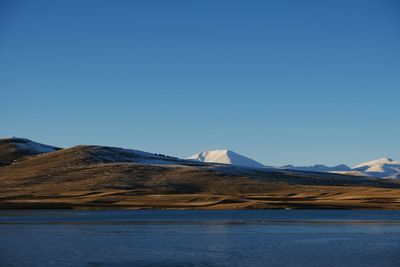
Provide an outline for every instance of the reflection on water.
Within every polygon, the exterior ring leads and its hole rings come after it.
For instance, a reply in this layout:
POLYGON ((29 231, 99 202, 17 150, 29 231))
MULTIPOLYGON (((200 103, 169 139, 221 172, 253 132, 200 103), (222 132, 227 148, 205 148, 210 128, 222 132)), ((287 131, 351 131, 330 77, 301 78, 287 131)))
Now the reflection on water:
POLYGON ((94 211, 86 212, 76 211, 16 212, 0 212, 0 266, 136 266, 140 267, 161 266, 325 266, 400 266, 400 212, 396 211, 156 211, 94 211))

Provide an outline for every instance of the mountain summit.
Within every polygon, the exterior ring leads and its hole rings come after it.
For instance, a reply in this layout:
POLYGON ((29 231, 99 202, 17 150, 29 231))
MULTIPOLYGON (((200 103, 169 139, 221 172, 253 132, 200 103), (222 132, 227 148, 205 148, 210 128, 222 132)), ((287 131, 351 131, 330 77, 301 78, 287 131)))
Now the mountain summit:
POLYGON ((364 175, 381 178, 400 178, 400 161, 396 161, 392 159, 388 158, 381 158, 379 159, 370 161, 359 164, 355 166, 352 170, 354 172, 358 174, 364 175))
POLYGON ((367 169, 376 166, 384 164, 390 164, 395 161, 394 160, 390 158, 384 157, 382 158, 362 163, 359 164, 353 167, 353 169, 362 169, 360 168, 367 169))
POLYGON ((230 150, 222 149, 224 150, 218 150, 206 151, 198 153, 186 159, 193 160, 204 162, 221 163, 226 164, 230 164, 248 167, 260 168, 264 167, 264 165, 256 161, 230 150))

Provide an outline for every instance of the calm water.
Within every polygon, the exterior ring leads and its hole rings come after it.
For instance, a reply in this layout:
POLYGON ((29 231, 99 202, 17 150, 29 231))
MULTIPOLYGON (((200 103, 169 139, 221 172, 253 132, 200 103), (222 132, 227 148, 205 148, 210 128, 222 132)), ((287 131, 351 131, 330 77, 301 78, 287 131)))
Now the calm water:
POLYGON ((157 211, 144 211, 36 211, 0 212, 0 266, 10 267, 15 266, 108 266, 112 267, 131 266, 145 267, 156 266, 303 266, 309 267, 316 266, 347 266, 351 267, 364 266, 400 266, 400 211, 157 211))

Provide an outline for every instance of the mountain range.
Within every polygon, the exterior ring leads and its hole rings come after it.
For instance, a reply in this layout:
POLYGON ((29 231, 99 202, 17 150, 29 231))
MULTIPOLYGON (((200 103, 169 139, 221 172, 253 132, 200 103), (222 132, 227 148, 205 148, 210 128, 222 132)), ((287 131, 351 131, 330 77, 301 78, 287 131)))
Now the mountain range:
MULTIPOLYGON (((0 139, 0 209, 67 209, 128 209, 151 208, 188 209, 322 209, 328 208, 355 209, 400 209, 400 179, 384 179, 339 173, 310 171, 263 167, 248 158, 227 150, 221 150, 215 153, 201 153, 189 159, 181 159, 161 154, 129 149, 96 145, 80 145, 67 148, 63 148, 42 144, 21 138, 0 139), (202 161, 218 159, 224 163, 204 162, 202 161)), ((373 168, 376 164, 383 164, 381 168, 387 172, 387 164, 394 163, 388 159, 359 166, 357 172, 375 172, 381 170, 373 168)))
POLYGON ((363 176, 367 176, 379 178, 400 178, 400 161, 395 161, 389 158, 383 158, 358 164, 352 168, 344 164, 330 167, 320 164, 309 166, 297 166, 289 165, 277 167, 266 166, 256 161, 229 150, 212 150, 198 153, 186 159, 204 162, 210 162, 227 164, 231 164, 248 167, 256 167, 258 168, 263 167, 310 172, 335 172, 345 174, 363 176))

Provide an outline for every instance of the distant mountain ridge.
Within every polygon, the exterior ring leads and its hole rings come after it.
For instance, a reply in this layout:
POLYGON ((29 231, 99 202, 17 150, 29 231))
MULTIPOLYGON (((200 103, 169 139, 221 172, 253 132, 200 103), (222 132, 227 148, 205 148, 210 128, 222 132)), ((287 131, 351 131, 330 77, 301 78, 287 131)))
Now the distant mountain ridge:
POLYGON ((316 164, 318 165, 308 166, 298 166, 288 165, 280 167, 280 168, 284 169, 295 170, 303 171, 320 172, 325 172, 344 171, 350 171, 351 169, 350 167, 344 164, 336 165, 338 166, 333 166, 331 167, 320 164, 316 164))
MULTIPOLYGON (((279 167, 267 167, 270 168, 298 171, 311 172, 328 172, 362 176, 368 176, 378 178, 400 178, 400 162, 389 158, 382 158, 358 164, 352 168, 344 164, 340 164, 335 166, 328 166, 319 164, 308 166, 301 166, 287 165, 279 167)), ((254 160, 227 149, 221 150, 211 150, 198 153, 186 159, 204 162, 229 164, 248 167, 265 168, 266 166, 254 160)))

